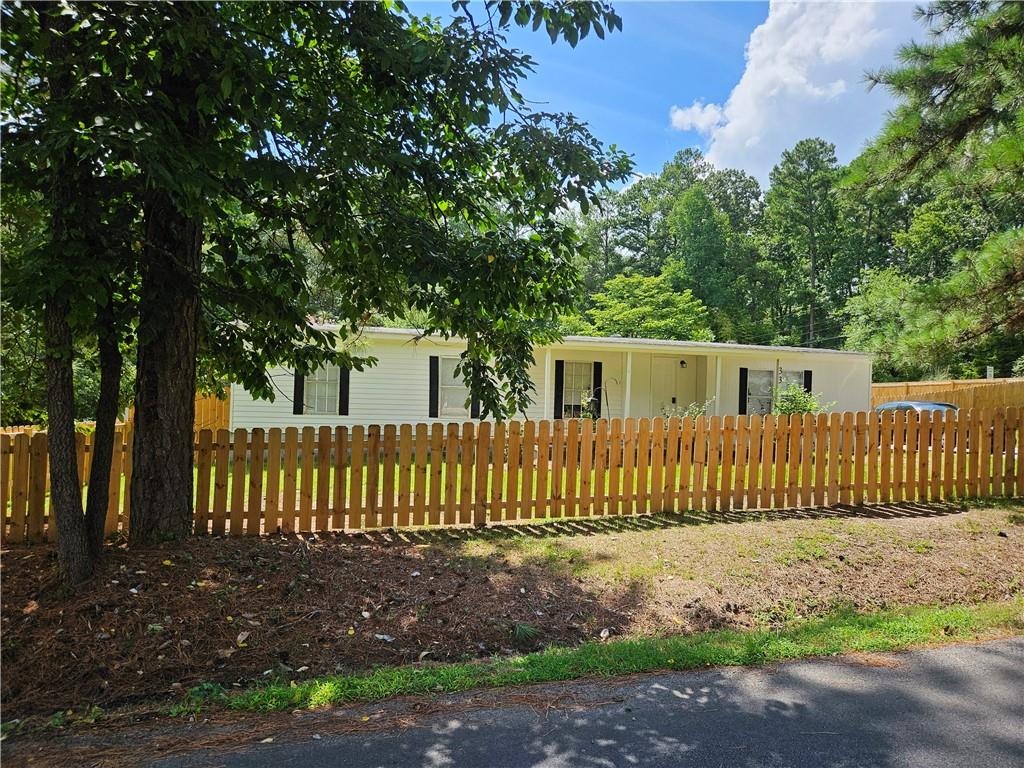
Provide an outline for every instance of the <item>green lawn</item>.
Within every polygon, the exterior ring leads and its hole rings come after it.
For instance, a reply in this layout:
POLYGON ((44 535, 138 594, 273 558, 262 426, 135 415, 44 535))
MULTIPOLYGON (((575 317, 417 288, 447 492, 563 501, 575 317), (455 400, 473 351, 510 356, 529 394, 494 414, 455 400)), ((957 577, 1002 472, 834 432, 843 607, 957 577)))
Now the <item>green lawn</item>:
POLYGON ((426 694, 574 679, 595 676, 603 677, 661 670, 683 670, 713 666, 751 665, 853 652, 877 652, 898 651, 920 645, 964 641, 1024 630, 1024 604, 1020 600, 967 606, 930 607, 865 614, 842 611, 820 619, 795 622, 778 631, 716 631, 677 636, 588 643, 572 648, 552 648, 536 653, 481 662, 383 667, 362 675, 325 677, 301 682, 285 681, 228 693, 213 685, 196 688, 173 711, 179 714, 192 711, 213 700, 235 710, 271 711, 321 707, 355 701, 376 700, 401 695, 426 694))

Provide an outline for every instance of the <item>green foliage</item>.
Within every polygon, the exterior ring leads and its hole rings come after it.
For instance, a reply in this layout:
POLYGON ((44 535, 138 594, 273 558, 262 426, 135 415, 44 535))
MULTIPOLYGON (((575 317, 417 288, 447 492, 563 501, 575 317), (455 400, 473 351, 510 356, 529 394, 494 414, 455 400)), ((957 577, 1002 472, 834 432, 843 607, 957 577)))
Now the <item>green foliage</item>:
POLYGON ((627 337, 708 341, 713 340, 706 308, 689 290, 674 291, 666 276, 649 277, 620 275, 606 282, 602 293, 592 296, 593 305, 588 314, 598 335, 617 335, 627 337))
POLYGON ((1014 362, 1011 368, 1011 376, 1019 378, 1024 378, 1024 355, 1020 355, 1014 362))
POLYGON ((815 414, 825 412, 834 406, 835 402, 823 403, 820 395, 806 390, 798 384, 791 383, 777 391, 773 405, 773 413, 781 415, 787 415, 808 413, 815 414))
POLYGON ((846 609, 820 619, 790 621, 780 627, 744 631, 722 630, 685 635, 585 643, 573 648, 549 648, 536 653, 475 663, 442 664, 430 666, 383 667, 362 675, 331 676, 302 682, 271 684, 229 695, 227 707, 244 711, 278 711, 339 705, 349 701, 378 700, 395 696, 463 691, 472 689, 576 679, 589 676, 610 676, 662 670, 684 670, 708 667, 763 664, 786 660, 853 652, 878 652, 895 651, 932 643, 976 639, 993 631, 1022 629, 1019 600, 974 606, 920 607, 861 615, 846 609))
POLYGON ((354 335, 370 316, 393 320, 415 314, 425 330, 470 340, 460 371, 490 414, 520 412, 531 396, 528 368, 533 343, 553 341, 555 321, 580 288, 573 264, 581 244, 562 214, 574 205, 588 212, 607 183, 625 178, 631 162, 620 150, 604 147, 571 115, 533 111, 518 90, 534 62, 505 41, 512 25, 543 28, 552 40, 577 41, 621 28, 621 20, 607 3, 488 2, 482 11, 457 2, 448 21, 420 14, 403 3, 140 5, 128 13, 115 4, 70 4, 65 10, 30 4, 3 6, 8 73, 4 80, 5 195, 47 195, 56 184, 71 193, 60 205, 61 227, 45 225, 17 271, 24 306, 38 306, 58 285, 84 315, 118 296, 143 340, 156 331, 141 323, 134 276, 148 202, 164 194, 177 212, 202 224, 202 266, 196 280, 203 310, 199 343, 207 378, 239 382, 259 397, 274 397, 267 370, 276 363, 307 371, 327 362, 356 367, 369 363, 307 321, 312 315, 333 321, 354 335))

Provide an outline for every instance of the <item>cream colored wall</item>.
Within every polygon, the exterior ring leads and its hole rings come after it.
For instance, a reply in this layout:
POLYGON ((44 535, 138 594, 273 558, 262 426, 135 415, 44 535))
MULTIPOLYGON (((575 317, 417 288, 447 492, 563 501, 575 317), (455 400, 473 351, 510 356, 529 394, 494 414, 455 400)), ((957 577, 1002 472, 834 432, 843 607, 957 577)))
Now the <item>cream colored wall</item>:
MULTIPOLYGON (((448 418, 432 420, 428 418, 430 355, 456 356, 463 350, 462 344, 428 339, 414 341, 378 337, 368 340, 364 353, 376 356, 379 364, 362 372, 351 372, 349 416, 327 415, 293 415, 291 402, 293 383, 292 372, 279 367, 270 372, 278 393, 276 402, 254 400, 241 386, 233 387, 231 399, 231 428, 374 424, 448 422, 448 418)), ((809 353, 786 354, 780 357, 784 369, 813 370, 813 390, 822 394, 824 401, 836 401, 835 410, 867 410, 870 403, 870 360, 858 357, 809 353)), ((738 413, 739 367, 774 369, 775 355, 754 356, 735 354, 706 356, 667 353, 673 357, 687 358, 688 365, 680 379, 680 406, 714 397, 717 378, 717 359, 721 359, 721 398, 715 410, 717 414, 738 413)), ((575 350, 552 346, 550 381, 554 381, 554 359, 602 361, 605 395, 602 404, 602 417, 622 417, 625 392, 626 352, 617 350, 575 350)), ((633 352, 630 416, 657 416, 651 410, 651 352, 633 352)), ((536 349, 530 375, 536 385, 535 401, 524 413, 530 419, 553 418, 553 397, 544 397, 546 347, 536 349)))
POLYGON ((812 392, 820 394, 824 403, 835 403, 830 410, 841 411, 867 411, 870 407, 871 364, 869 359, 860 357, 807 353, 788 353, 777 356, 722 356, 721 401, 717 404, 716 413, 721 415, 738 413, 739 404, 739 368, 744 367, 749 369, 774 370, 777 360, 782 370, 812 370, 812 392))

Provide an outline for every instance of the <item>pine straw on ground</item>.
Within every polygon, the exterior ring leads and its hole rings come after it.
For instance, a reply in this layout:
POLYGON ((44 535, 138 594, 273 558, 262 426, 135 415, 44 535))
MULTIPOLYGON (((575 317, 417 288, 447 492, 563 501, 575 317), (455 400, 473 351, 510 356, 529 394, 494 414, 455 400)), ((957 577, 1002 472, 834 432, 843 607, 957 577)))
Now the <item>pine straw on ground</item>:
POLYGON ((112 545, 91 587, 69 594, 58 586, 53 548, 9 545, 2 558, 3 704, 6 719, 92 705, 105 708, 177 695, 206 680, 228 686, 362 670, 377 664, 426 663, 523 652, 551 644, 571 645, 605 635, 632 636, 772 625, 849 606, 863 611, 901 605, 979 602, 1006 598, 1024 589, 1024 532, 1019 511, 916 506, 707 521, 693 515, 563 522, 558 525, 432 534, 235 539, 205 538, 143 550, 112 545))

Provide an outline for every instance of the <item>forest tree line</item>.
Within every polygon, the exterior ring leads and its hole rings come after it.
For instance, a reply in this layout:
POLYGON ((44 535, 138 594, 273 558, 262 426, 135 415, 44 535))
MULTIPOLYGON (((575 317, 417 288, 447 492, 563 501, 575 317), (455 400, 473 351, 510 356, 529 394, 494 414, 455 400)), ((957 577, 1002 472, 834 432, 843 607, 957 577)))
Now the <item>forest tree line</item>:
POLYGON ((563 317, 563 331, 573 334, 611 335, 852 349, 876 354, 875 380, 982 377, 988 364, 1000 375, 1024 375, 1024 336, 999 326, 972 339, 938 338, 927 324, 929 288, 944 283, 954 287, 987 256, 982 250, 1022 224, 1022 210, 1005 204, 968 176, 942 175, 927 179, 911 178, 872 189, 859 182, 871 171, 868 154, 842 167, 830 142, 813 137, 783 152, 765 191, 754 177, 738 169, 715 169, 697 149, 682 150, 655 175, 641 177, 624 189, 605 193, 599 207, 576 219, 587 248, 579 262, 586 290, 579 312, 563 317))
POLYGON ((771 172, 767 190, 743 170, 714 168, 697 149, 682 150, 657 173, 602 196, 601 205, 578 216, 578 227, 587 246, 579 264, 586 288, 579 311, 562 319, 564 332, 840 348, 875 353, 875 380, 979 377, 992 365, 997 376, 1024 375, 1024 8, 1020 4, 936 2, 919 12, 928 31, 926 42, 905 44, 893 66, 868 75, 872 86, 889 89, 897 103, 877 137, 847 167, 838 164, 834 145, 821 138, 807 138, 784 151, 771 172))

